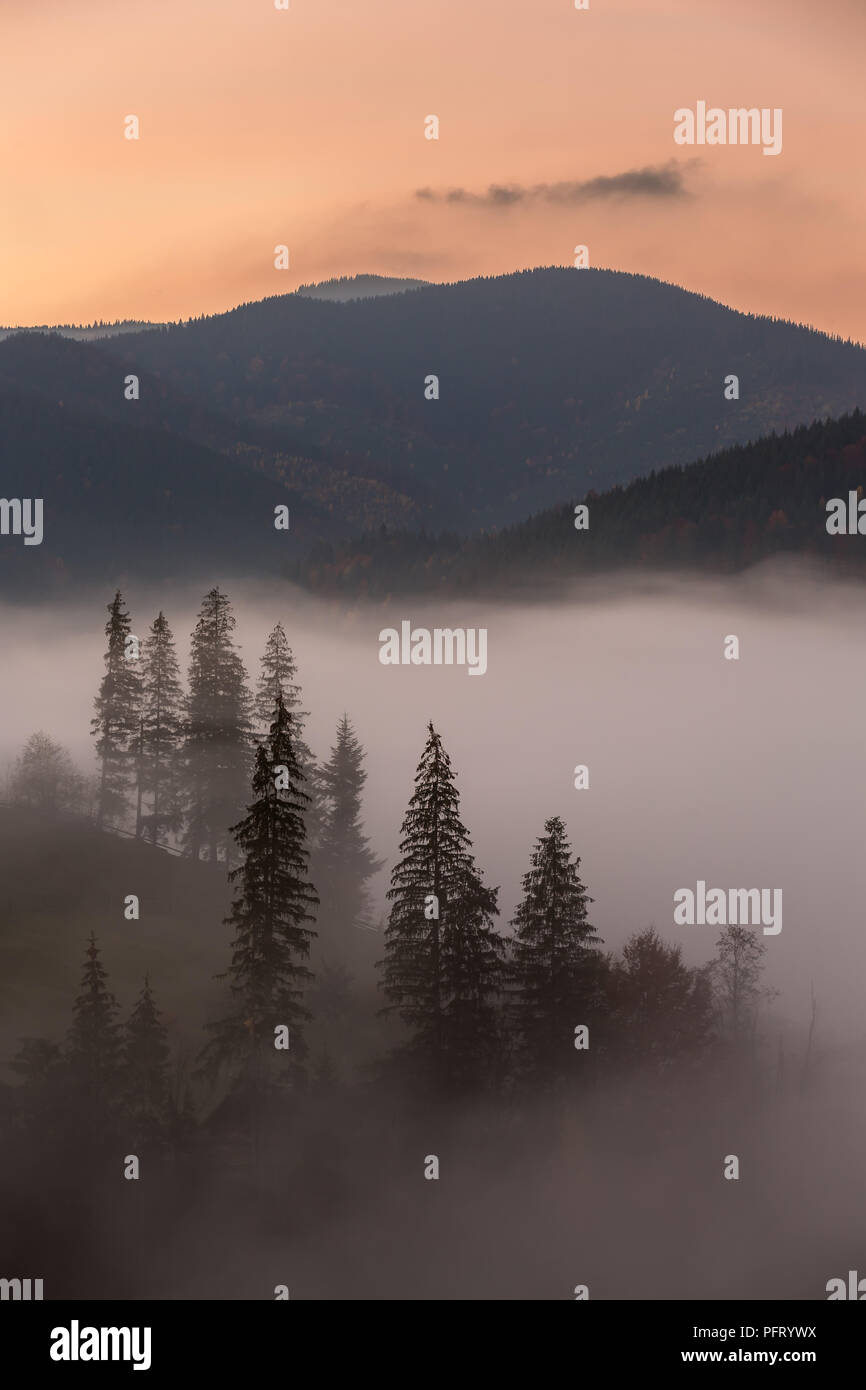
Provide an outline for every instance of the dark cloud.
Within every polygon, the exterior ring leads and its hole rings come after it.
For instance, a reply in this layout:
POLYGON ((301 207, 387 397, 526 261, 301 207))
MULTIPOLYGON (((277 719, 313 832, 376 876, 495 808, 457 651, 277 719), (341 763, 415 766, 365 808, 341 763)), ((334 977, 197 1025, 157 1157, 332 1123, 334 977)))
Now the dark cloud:
POLYGON ((568 205, 592 200, 619 197, 683 198, 689 196, 683 178, 684 166, 671 161, 663 165, 646 167, 609 176, 600 176, 587 180, 537 184, 529 186, 491 184, 483 194, 460 188, 440 191, 427 187, 416 190, 416 198, 431 202, 479 206, 496 209, 506 208, 523 203, 541 202, 568 205))

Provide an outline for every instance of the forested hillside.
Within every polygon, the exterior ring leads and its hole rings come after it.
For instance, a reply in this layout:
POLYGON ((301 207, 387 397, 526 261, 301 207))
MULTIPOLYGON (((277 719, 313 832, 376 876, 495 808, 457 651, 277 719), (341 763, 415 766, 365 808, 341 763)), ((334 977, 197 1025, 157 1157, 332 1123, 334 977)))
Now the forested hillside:
MULTIPOLYGON (((301 293, 279 296, 211 318, 85 343, 33 332, 0 342, 0 453, 5 497, 42 497, 46 530, 39 550, 4 538, 0 562, 7 593, 38 592, 134 576, 221 572, 227 576, 293 572, 313 550, 327 556, 366 531, 471 533, 518 523, 565 498, 608 491, 585 555, 632 559, 636 527, 654 557, 684 561, 692 541, 680 521, 709 526, 719 492, 684 506, 670 480, 631 491, 609 491, 638 477, 765 434, 864 405, 864 349, 787 323, 749 317, 661 282, 616 272, 549 269, 446 285, 424 286, 333 303, 301 293), (274 532, 274 508, 289 508, 290 526, 274 532), (739 399, 725 399, 725 380, 739 377, 739 399)), ((698 563, 714 563, 723 538, 735 560, 762 549, 755 532, 767 524, 731 497, 723 509, 725 537, 694 549, 698 563)), ((337 296, 371 289, 361 277, 331 286, 337 296)), ((789 548, 808 542, 808 526, 783 538, 789 548)), ((780 472, 774 508, 790 513, 780 472)), ((545 532, 548 523, 533 522, 520 542, 545 532)))
POLYGON ((828 535, 826 501, 866 487, 866 415, 856 412, 835 421, 828 420, 716 454, 686 467, 672 467, 602 493, 588 492, 579 499, 587 508, 587 529, 576 529, 575 499, 498 533, 465 538, 452 533, 418 535, 382 530, 341 546, 318 546, 291 573, 293 578, 320 592, 376 596, 406 592, 500 592, 535 588, 546 593, 564 579, 619 568, 650 570, 686 568, 721 573, 733 573, 770 556, 787 553, 824 560, 839 572, 862 575, 866 568, 861 536, 828 535))
POLYGON ((791 426, 866 405, 866 354, 863 349, 792 324, 744 315, 660 281, 621 272, 548 268, 339 304, 289 294, 243 306, 229 313, 106 344, 129 367, 152 371, 199 403, 266 432, 268 445, 277 454, 322 457, 348 473, 379 480, 416 501, 424 522, 463 531, 514 522, 573 493, 602 488, 791 426), (739 376, 739 400, 725 400, 725 379, 739 376), (438 400, 424 394, 429 376, 438 377, 438 400))

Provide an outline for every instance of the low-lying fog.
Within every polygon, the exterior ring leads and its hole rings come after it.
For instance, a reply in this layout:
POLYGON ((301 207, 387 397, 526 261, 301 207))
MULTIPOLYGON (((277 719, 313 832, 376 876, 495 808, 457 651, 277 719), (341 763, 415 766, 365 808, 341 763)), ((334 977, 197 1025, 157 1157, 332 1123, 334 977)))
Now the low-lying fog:
MULTIPOLYGON (((503 927, 515 904, 531 848, 547 816, 563 816, 594 904, 594 922, 610 949, 647 924, 684 945, 687 961, 697 964, 713 956, 717 927, 674 925, 673 894, 681 887, 782 889, 783 931, 765 937, 767 981, 782 992, 774 1009, 781 1018, 804 1023, 814 982, 823 1044, 862 1036, 866 941, 862 919, 863 801, 866 784, 866 612, 862 587, 822 581, 805 569, 772 565, 735 580, 605 578, 571 591, 555 604, 504 605, 489 601, 400 601, 343 609, 276 583, 265 589, 225 584, 236 610, 236 637, 251 678, 272 625, 282 619, 297 661, 309 719, 306 736, 317 756, 326 757, 338 718, 347 710, 367 751, 366 826, 374 846, 389 864, 373 884, 380 907, 429 719, 439 728, 457 771, 464 818, 488 881, 500 885, 503 927), (484 676, 470 676, 466 667, 385 666, 379 662, 379 632, 408 618, 416 627, 487 628, 489 665, 484 676), (589 790, 574 790, 575 765, 589 766, 589 790), (740 660, 724 659, 725 637, 739 637, 740 660)), ((94 765, 88 725, 103 664, 106 593, 40 610, 0 607, 2 633, 0 767, 8 765, 30 733, 41 728, 67 746, 81 767, 94 765)), ((124 593, 140 638, 161 606, 173 627, 183 671, 203 585, 169 592, 132 587, 124 593)))

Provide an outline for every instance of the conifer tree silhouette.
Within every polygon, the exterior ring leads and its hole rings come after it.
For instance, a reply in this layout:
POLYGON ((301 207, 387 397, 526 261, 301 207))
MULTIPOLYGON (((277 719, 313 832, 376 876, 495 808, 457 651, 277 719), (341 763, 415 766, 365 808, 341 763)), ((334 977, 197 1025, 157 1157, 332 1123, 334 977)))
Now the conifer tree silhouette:
POLYGON ((155 844, 163 841, 168 833, 178 831, 183 823, 181 748, 184 735, 184 701, 173 635, 164 614, 161 610, 154 620, 143 644, 141 678, 142 690, 139 758, 139 790, 147 808, 139 816, 139 830, 155 844))
POLYGON ((318 842, 321 826, 320 792, 316 760, 304 737, 304 729, 309 712, 301 709, 302 697, 301 687, 297 680, 297 666, 282 623, 278 621, 268 637, 261 660, 254 704, 255 731, 257 740, 267 743, 278 695, 282 695, 283 702, 293 718, 295 754, 305 779, 305 791, 309 799, 305 817, 308 847, 312 850, 318 842))
POLYGON ((353 928, 365 924, 368 913, 368 900, 365 885, 368 879, 382 867, 382 862, 371 850, 361 824, 361 797, 367 774, 363 766, 365 753, 345 713, 337 728, 337 739, 328 760, 321 768, 319 779, 323 803, 322 825, 316 863, 322 888, 322 906, 320 914, 344 941, 353 928))
POLYGON ((309 715, 300 709, 301 688, 296 679, 297 667, 282 623, 278 621, 268 636, 261 660, 255 695, 255 732, 259 741, 267 743, 278 695, 282 695, 285 706, 292 713, 295 724, 296 744, 301 736, 304 722, 309 715))
POLYGON ((523 878, 523 897, 510 924, 515 928, 510 976, 514 1025, 522 1046, 523 1065, 533 1077, 550 1079, 565 1072, 573 1062, 575 1026, 587 1023, 599 1000, 601 957, 597 949, 602 941, 588 920, 589 895, 578 874, 580 859, 573 859, 562 819, 555 817, 546 820, 543 833, 531 854, 530 868, 523 878))
POLYGON ((482 1081, 493 1067, 498 1046, 495 1000, 501 985, 504 946, 491 921, 498 912, 497 890, 486 887, 471 852, 471 840, 460 818, 459 798, 448 754, 432 724, 428 725, 428 739, 415 776, 415 788, 402 826, 401 858, 393 870, 388 895, 391 902, 381 985, 389 1003, 382 1013, 397 1013, 411 1031, 406 1050, 436 1085, 452 1091, 471 1087, 482 1081))
POLYGON ((186 849, 196 859, 206 847, 211 865, 217 867, 221 848, 228 855, 229 828, 245 804, 251 760, 250 698, 246 682, 246 671, 231 639, 236 623, 228 597, 215 587, 205 596, 192 637, 184 756, 187 796, 186 849))
POLYGON ((155 1003, 149 979, 146 974, 142 990, 124 1030, 123 1075, 125 1106, 131 1121, 136 1139, 154 1139, 164 1132, 168 1117, 168 1062, 169 1052, 166 1029, 155 1003))
POLYGON ((304 990, 313 975, 304 963, 309 955, 317 896, 309 878, 304 815, 307 799, 294 747, 293 718, 279 695, 267 747, 258 748, 252 785, 254 799, 244 819, 232 828, 242 861, 228 876, 237 889, 228 922, 234 929, 231 966, 223 977, 230 981, 231 1011, 209 1027, 213 1035, 203 1056, 206 1069, 225 1064, 259 1091, 291 1076, 293 1062, 305 1054, 300 1025, 310 1016, 301 1002, 304 990), (288 1026, 291 1058, 275 1047, 275 1028, 288 1026))
POLYGON ((91 725, 101 766, 96 819, 100 827, 110 824, 124 824, 128 811, 127 798, 133 772, 134 744, 139 727, 140 681, 138 662, 130 657, 126 640, 131 634, 131 620, 119 590, 108 607, 109 617, 105 627, 108 646, 105 656, 106 669, 94 704, 96 713, 91 725))
POLYGON ((73 1007, 73 1022, 68 1034, 66 1054, 74 1080, 92 1100, 109 1103, 116 1098, 117 1082, 122 1059, 120 1030, 117 1023, 118 1003, 106 984, 107 974, 100 960, 95 935, 91 933, 86 951, 80 990, 73 1007))

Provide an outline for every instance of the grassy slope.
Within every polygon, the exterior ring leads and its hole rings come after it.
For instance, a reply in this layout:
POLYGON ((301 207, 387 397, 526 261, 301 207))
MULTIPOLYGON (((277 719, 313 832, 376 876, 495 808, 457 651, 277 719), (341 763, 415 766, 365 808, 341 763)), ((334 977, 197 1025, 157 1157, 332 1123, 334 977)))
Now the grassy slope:
POLYGON ((82 821, 44 821, 36 812, 0 806, 0 1066, 5 1068, 20 1036, 47 1036, 60 1041, 70 1021, 89 932, 94 931, 123 1018, 127 1017, 147 972, 174 1036, 197 1041, 207 1000, 220 997, 212 976, 227 965, 228 929, 221 924, 230 900, 225 875, 134 841, 99 831, 82 821), (125 921, 122 902, 131 892, 140 897, 140 921, 125 921))

